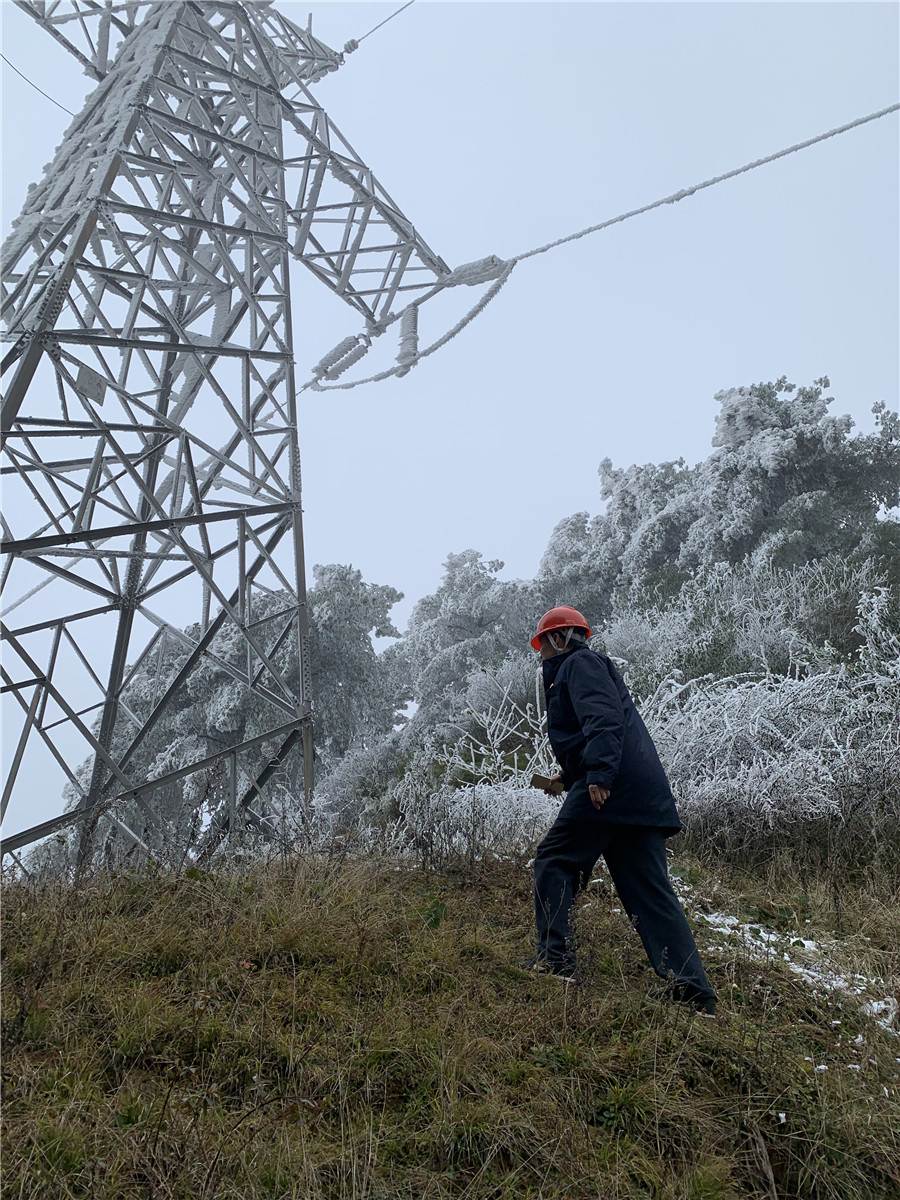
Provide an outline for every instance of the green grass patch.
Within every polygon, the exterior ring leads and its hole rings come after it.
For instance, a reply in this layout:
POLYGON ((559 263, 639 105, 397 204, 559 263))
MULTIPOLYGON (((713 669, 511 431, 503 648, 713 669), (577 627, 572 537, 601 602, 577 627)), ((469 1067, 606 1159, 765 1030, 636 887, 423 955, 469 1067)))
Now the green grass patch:
MULTIPOLYGON (((900 1042, 862 1015, 850 996, 816 995, 777 960, 757 962, 724 945, 705 957, 723 1004, 715 1021, 647 998, 650 976, 639 942, 605 886, 591 888, 577 919, 584 982, 569 986, 516 969, 531 948, 531 876, 521 863, 503 862, 435 873, 378 862, 298 862, 241 876, 191 870, 184 876, 99 877, 76 890, 56 884, 10 884, 4 897, 4 1182, 8 1196, 132 1200, 441 1200, 452 1197, 485 1200, 726 1200, 743 1197, 813 1200, 873 1200, 900 1196, 900 1042)), ((808 930, 825 911, 813 891, 795 895, 768 882, 742 892, 746 909, 778 930, 808 930)), ((844 935, 883 959, 897 914, 853 905, 843 896, 844 935), (856 912, 872 924, 847 929, 856 912)), ((741 902, 733 881, 715 883, 720 904, 741 902)), ((697 864, 688 868, 699 886, 714 886, 697 864)))

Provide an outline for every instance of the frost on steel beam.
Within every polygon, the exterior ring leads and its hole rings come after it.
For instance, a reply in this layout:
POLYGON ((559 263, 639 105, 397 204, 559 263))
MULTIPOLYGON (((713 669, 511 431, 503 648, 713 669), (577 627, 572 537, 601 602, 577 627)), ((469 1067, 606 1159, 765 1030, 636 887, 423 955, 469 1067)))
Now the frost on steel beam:
POLYGON ((120 43, 133 29, 141 11, 150 5, 146 3, 128 2, 112 0, 14 0, 17 6, 30 16, 71 53, 82 66, 86 74, 99 81, 104 77, 120 43))
POLYGON ((301 86, 298 97, 284 107, 290 136, 296 147, 290 161, 293 202, 287 214, 292 228, 292 250, 321 281, 359 311, 376 331, 399 296, 404 305, 451 274, 448 265, 431 250, 306 88, 301 86))
MULTIPOLYGON (((23 5, 55 36, 65 37, 102 77, 40 182, 33 188, 5 246, 1 301, 5 333, 2 467, 5 501, 2 590, 6 612, 4 682, 14 732, 16 786, 54 763, 79 820, 61 814, 59 828, 76 828, 82 860, 104 844, 109 854, 138 844, 156 855, 202 841, 205 853, 251 805, 264 811, 266 795, 310 793, 312 758, 309 660, 289 278, 292 255, 377 328, 398 296, 438 285, 448 272, 313 98, 307 86, 341 58, 265 4, 171 2, 166 4, 68 3, 23 5)), ((44 822, 14 836, 15 848, 47 833, 44 822)))
MULTIPOLYGON (((124 39, 128 37, 157 0, 14 0, 15 4, 31 17, 78 61, 89 76, 99 81, 109 72, 124 39)), ((270 8, 271 0, 253 0, 254 21, 261 24, 283 58, 292 62, 297 70, 312 82, 337 68, 344 58, 311 35, 311 30, 302 30, 270 8)), ((224 8, 229 6, 201 0, 194 6, 199 9, 224 8)))

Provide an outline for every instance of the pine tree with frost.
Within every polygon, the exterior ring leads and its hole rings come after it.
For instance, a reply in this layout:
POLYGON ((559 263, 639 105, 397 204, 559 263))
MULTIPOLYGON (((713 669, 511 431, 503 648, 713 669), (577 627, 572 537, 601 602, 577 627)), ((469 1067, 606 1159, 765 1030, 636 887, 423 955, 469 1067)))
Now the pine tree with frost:
POLYGON ((486 560, 475 549, 449 555, 444 565, 444 575, 437 591, 416 603, 402 642, 396 649, 397 659, 403 662, 418 710, 415 719, 416 728, 430 728, 456 715, 471 672, 496 668, 509 656, 524 656, 532 633, 536 613, 543 600, 539 589, 524 580, 504 581, 497 578, 504 563, 486 560))
POLYGON ((581 513, 558 524, 540 566, 539 577, 569 588, 575 604, 603 598, 610 613, 616 587, 635 595, 656 588, 672 596, 693 570, 722 562, 734 565, 751 556, 774 567, 790 568, 833 554, 883 557, 887 568, 900 572, 900 525, 888 515, 900 502, 900 419, 882 404, 875 405, 876 432, 853 436, 851 418, 830 416, 827 378, 799 390, 782 378, 776 382, 720 392, 712 455, 691 469, 682 460, 616 469, 607 458, 599 466, 605 511, 592 519, 581 513))

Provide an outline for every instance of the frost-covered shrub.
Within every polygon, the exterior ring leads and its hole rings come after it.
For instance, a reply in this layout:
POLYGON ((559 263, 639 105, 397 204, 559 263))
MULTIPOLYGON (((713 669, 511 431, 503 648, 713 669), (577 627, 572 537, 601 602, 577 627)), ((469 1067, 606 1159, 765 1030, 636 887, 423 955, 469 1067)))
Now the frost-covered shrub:
POLYGON ((404 749, 400 731, 396 730, 369 746, 348 752, 316 786, 314 802, 315 811, 320 822, 326 819, 334 832, 342 834, 367 824, 377 824, 379 815, 385 810, 385 799, 391 788, 402 778, 410 756, 404 749))
POLYGON ((421 753, 421 769, 409 771, 392 797, 413 853, 426 861, 438 862, 462 856, 471 861, 488 855, 515 855, 530 849, 552 822, 560 801, 529 785, 534 772, 550 775, 555 767, 544 727, 540 692, 535 693, 535 666, 526 660, 508 660, 496 677, 483 672, 472 676, 465 696, 480 707, 466 709, 466 726, 458 728, 456 739, 428 744, 421 753), (436 771, 440 784, 432 786, 436 771))
POLYGON ((883 588, 862 598, 857 632, 862 643, 853 663, 835 660, 828 669, 795 669, 795 673, 665 682, 642 709, 672 783, 689 843, 700 852, 757 860, 786 848, 799 860, 836 865, 879 863, 896 873, 900 843, 900 639, 884 622, 890 607, 890 595, 883 588))
POLYGON ((690 843, 696 850, 759 858, 781 848, 791 848, 798 858, 861 862, 880 857, 895 859, 900 833, 900 749, 897 720, 900 692, 896 678, 838 670, 797 679, 773 676, 760 680, 729 679, 691 685, 666 712, 645 714, 672 783, 690 843))
POLYGON ((529 852, 552 822, 560 802, 538 790, 509 783, 494 783, 455 788, 445 786, 437 791, 423 793, 412 787, 399 795, 399 814, 409 850, 418 860, 433 864, 464 858, 471 862, 492 855, 507 856, 529 852))
POLYGON ((442 726, 435 732, 440 741, 432 750, 433 756, 453 782, 511 782, 518 786, 526 786, 535 771, 546 773, 551 769, 552 757, 544 731, 542 686, 534 659, 510 656, 495 673, 481 669, 468 675, 463 708, 457 723, 442 726))
POLYGON ((428 746, 406 763, 402 776, 394 778, 375 801, 365 806, 348 806, 339 810, 317 802, 309 828, 284 831, 293 843, 325 853, 344 852, 393 855, 433 865, 464 859, 470 862, 492 854, 508 856, 528 852, 550 824, 560 802, 521 782, 522 772, 514 778, 458 786, 449 779, 456 769, 454 750, 439 752, 428 746))
POLYGON ((685 582, 677 598, 665 604, 638 605, 610 620, 596 640, 624 666, 636 696, 649 696, 666 677, 674 675, 686 679, 709 675, 720 677, 759 671, 782 674, 829 665, 837 655, 849 661, 862 644, 857 625, 860 600, 884 582, 879 568, 870 560, 855 564, 833 556, 790 571, 751 561, 735 569, 721 563, 685 582))
POLYGON ((464 710, 464 725, 443 724, 412 750, 408 729, 402 729, 374 749, 347 756, 318 789, 315 816, 308 835, 314 844, 328 848, 336 837, 353 848, 394 852, 434 864, 464 857, 470 860, 492 854, 513 855, 529 850, 551 822, 560 802, 529 786, 533 773, 551 774, 555 768, 544 728, 534 662, 507 660, 496 674, 474 672, 464 695, 479 707, 464 710))

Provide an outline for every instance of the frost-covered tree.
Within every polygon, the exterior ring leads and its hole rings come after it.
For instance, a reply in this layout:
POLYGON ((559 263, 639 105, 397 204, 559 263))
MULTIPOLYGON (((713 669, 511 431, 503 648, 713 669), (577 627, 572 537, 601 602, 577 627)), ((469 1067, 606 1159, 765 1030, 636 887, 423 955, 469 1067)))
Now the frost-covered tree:
POLYGON ((720 392, 712 455, 692 468, 682 460, 616 469, 607 458, 600 464, 601 492, 606 511, 591 519, 584 512, 559 522, 540 566, 539 578, 556 580, 577 603, 611 610, 615 588, 624 589, 634 599, 656 589, 660 596, 673 595, 695 569, 721 563, 736 564, 749 557, 776 567, 792 568, 831 554, 885 557, 887 567, 900 550, 899 524, 883 515, 900 503, 900 419, 882 404, 875 406, 876 432, 853 436, 851 418, 829 416, 828 379, 798 389, 784 380, 720 392))
POLYGON ((536 616, 542 605, 541 589, 528 581, 503 581, 497 577, 504 564, 499 561, 487 561, 474 549, 449 555, 444 567, 444 575, 437 591, 416 603, 402 642, 392 652, 399 669, 406 672, 417 707, 416 728, 432 727, 456 713, 472 672, 496 669, 508 657, 526 656, 536 616))
POLYGON ((310 654, 317 751, 326 770, 352 749, 360 749, 392 729, 410 694, 402 674, 394 668, 392 657, 377 653, 371 638, 400 638, 390 619, 390 609, 404 597, 391 586, 366 583, 360 571, 350 566, 331 565, 314 567, 315 584, 308 594, 310 621, 310 654))

